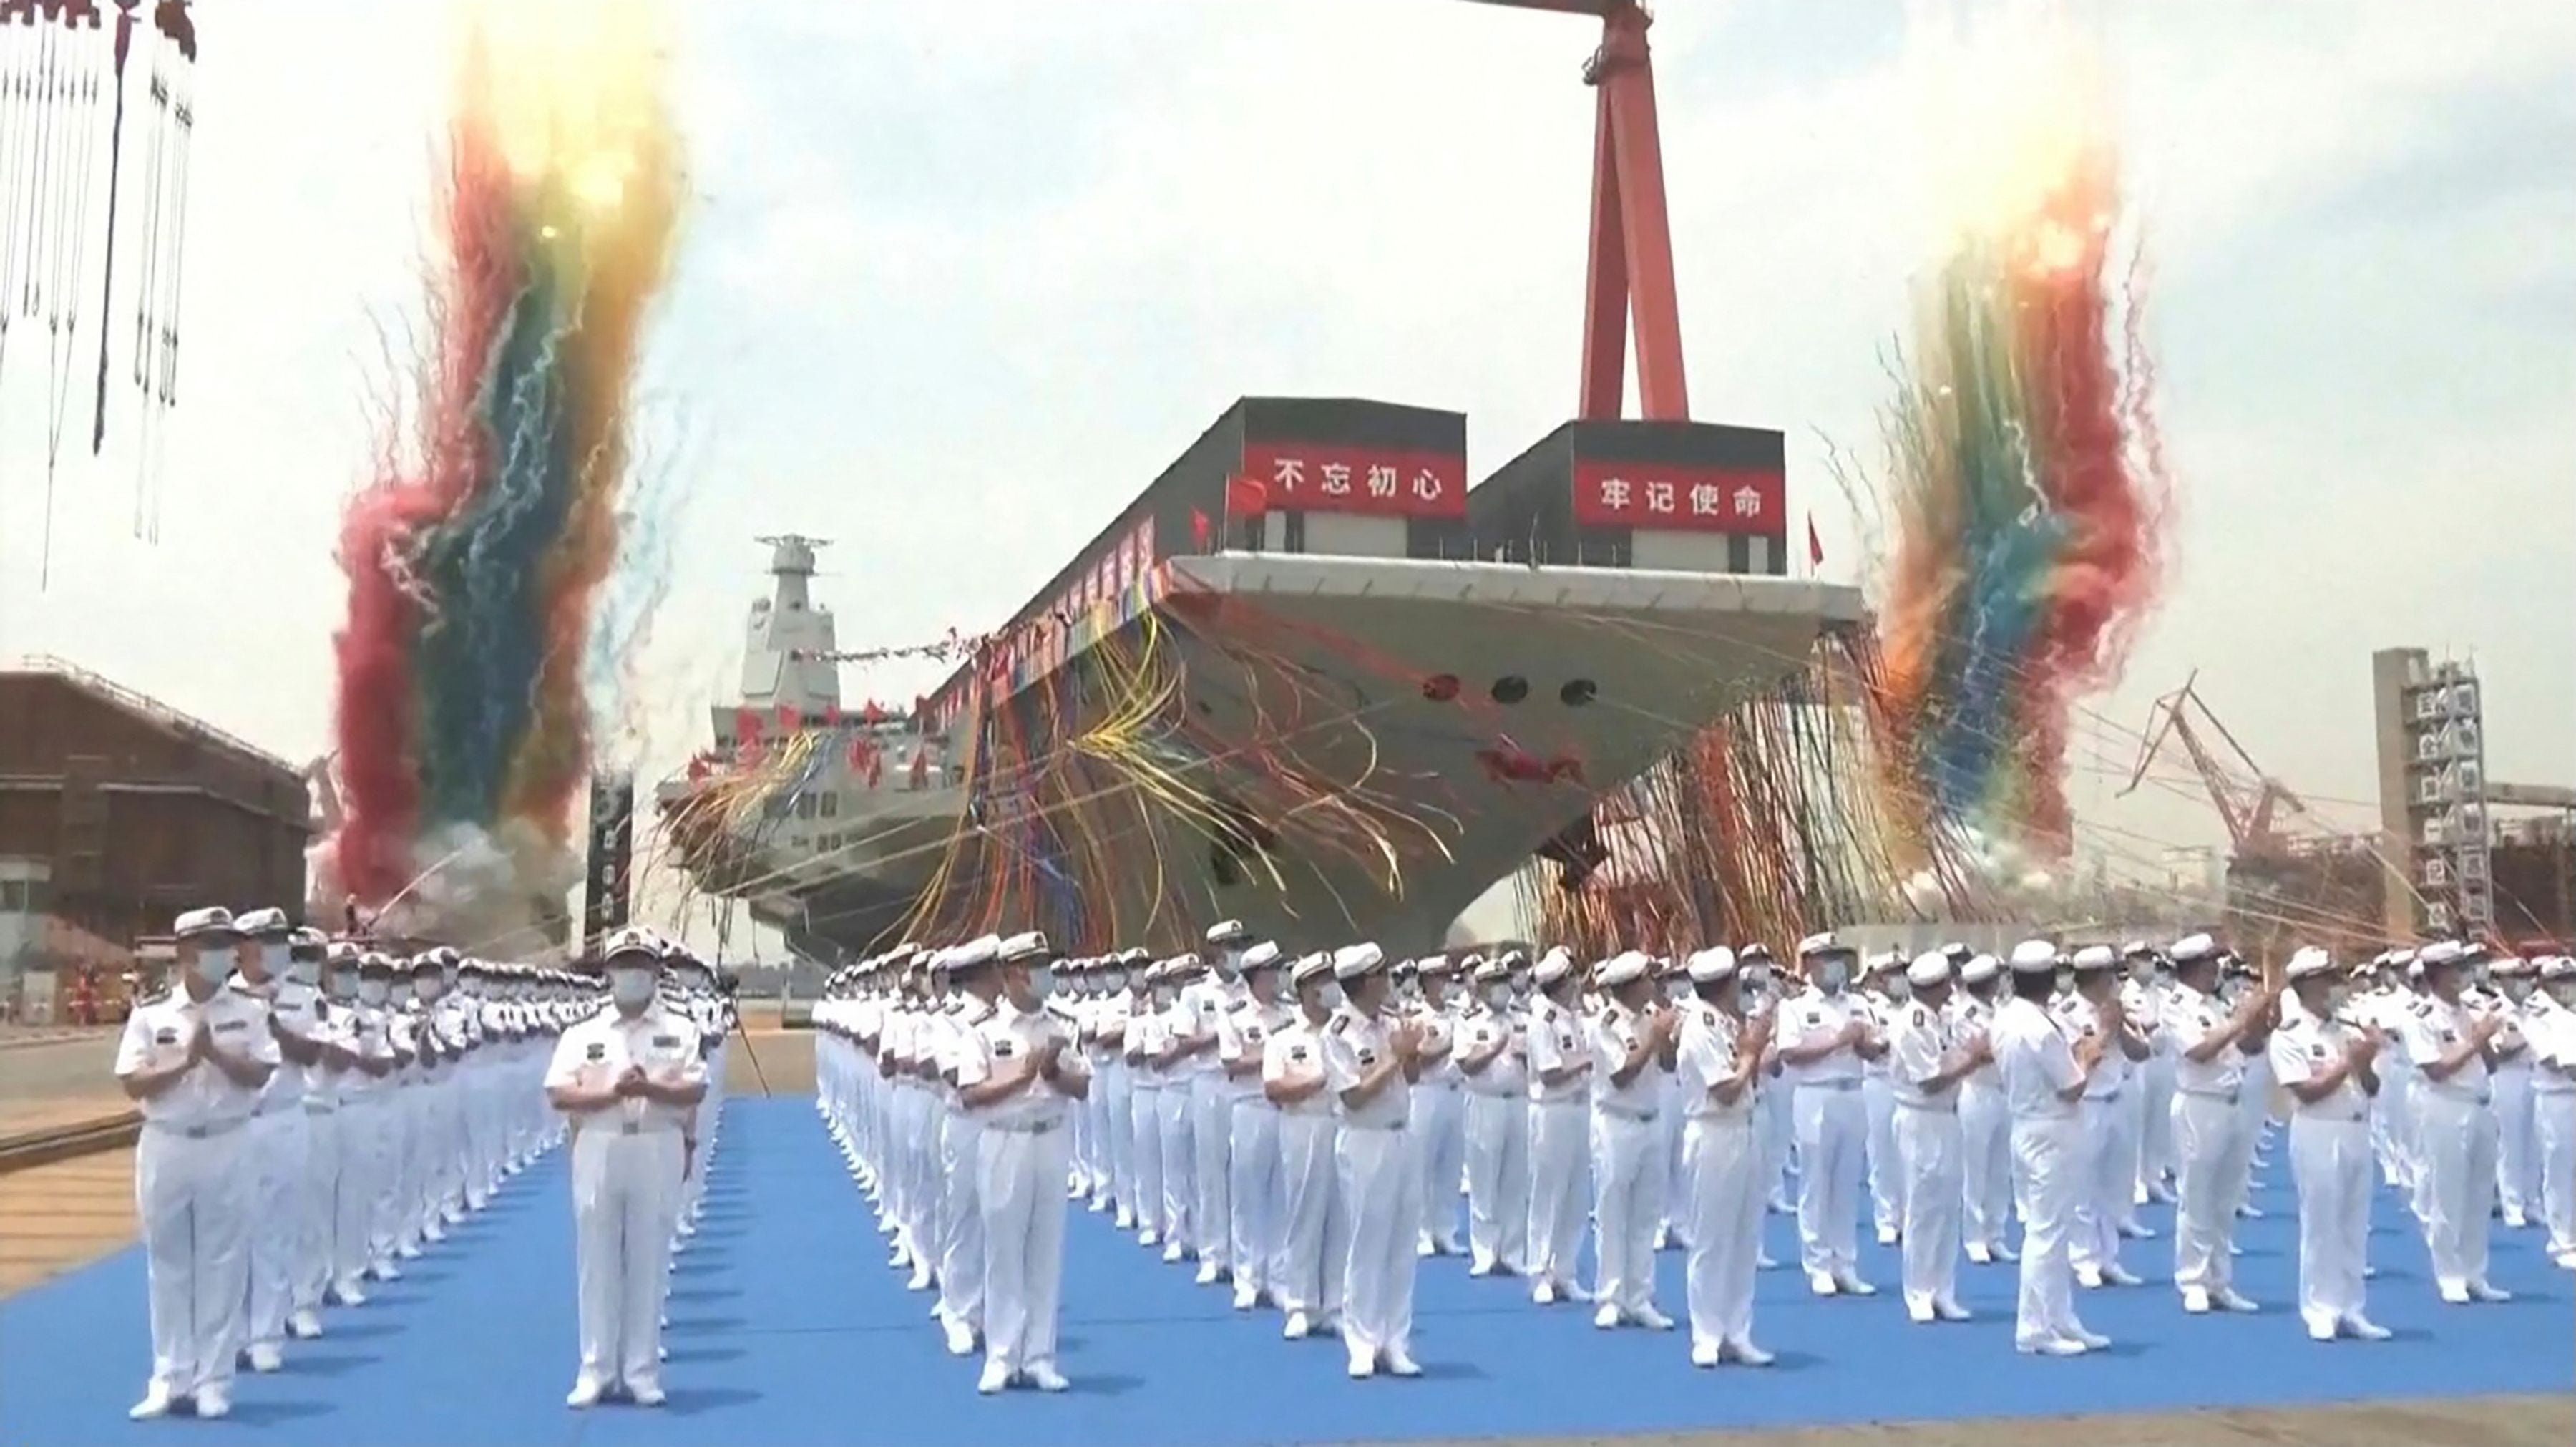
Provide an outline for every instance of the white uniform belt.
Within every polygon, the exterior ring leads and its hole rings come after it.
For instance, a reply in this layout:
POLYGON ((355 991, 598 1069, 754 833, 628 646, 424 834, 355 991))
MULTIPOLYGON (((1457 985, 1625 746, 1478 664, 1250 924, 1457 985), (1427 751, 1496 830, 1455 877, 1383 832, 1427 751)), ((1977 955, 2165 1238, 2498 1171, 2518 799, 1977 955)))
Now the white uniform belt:
POLYGON ((338 1102, 333 1099, 308 1096, 303 1101, 304 1111, 309 1115, 328 1115, 336 1112, 338 1102))
POLYGON ((1526 1097, 1526 1088, 1503 1087, 1499 1088, 1488 1088, 1469 1085, 1466 1089, 1468 1094, 1490 1099, 1510 1099, 1526 1097))
POLYGON ((2116 1102, 2122 1094, 2122 1087, 2115 1087, 2109 1091, 2097 1094, 2089 1094, 2081 1098, 2086 1104, 2107 1104, 2116 1102))
POLYGON ((2362 1125, 2367 1123, 2367 1112, 2354 1112, 2350 1107, 2341 1106, 2312 1108, 2301 1105, 2294 1116, 2294 1121, 2322 1125, 2362 1125))
POLYGON ((2553 1076, 2536 1075, 2530 1090, 2535 1095, 2576 1095, 2576 1082, 2553 1076))
POLYGON ((244 1117, 192 1125, 184 1125, 148 1119, 143 1127, 147 1130, 192 1139, 209 1139, 227 1134, 243 1126, 248 1118, 244 1117))
POLYGON ((1833 1091, 1846 1091, 1858 1089, 1861 1083, 1859 1079, 1848 1077, 1833 1077, 1818 1079, 1796 1081, 1797 1088, 1833 1091))
POLYGON ((2471 1092, 2454 1088, 2445 1084, 2427 1082, 2422 1088, 2427 1096, 2465 1105, 2486 1105, 2490 1103, 2490 1094, 2485 1091, 2471 1092))
POLYGON ((1053 1132, 1064 1123, 1061 1119, 1050 1118, 1033 1120, 992 1120, 983 1122, 982 1129, 1015 1134, 1044 1135, 1053 1132))
POLYGON ((1544 1108, 1569 1107, 1582 1107, 1589 1103, 1586 1095, 1569 1095, 1556 1097, 1534 1098, 1532 1104, 1544 1108))
POLYGON ((253 1111, 254 1118, 287 1113, 295 1108, 302 1097, 298 1096, 295 1100, 280 1099, 276 1100, 263 1100, 253 1111))
POLYGON ((1910 1099, 1900 1095, 1895 1102, 1899 1107, 1924 1113, 1957 1114, 1957 1105, 1955 1099, 1946 1098, 1938 1099, 1910 1099))
POLYGON ((1594 1101, 1594 1109, 1607 1116, 1642 1123, 1651 1123, 1657 1119, 1659 1112, 1656 1108, 1613 1103, 1604 1101, 1594 1101))
POLYGON ((1408 1121, 1402 1120, 1390 1122, 1365 1122, 1343 1119, 1340 1123, 1344 1128, 1379 1131, 1401 1131, 1407 1128, 1408 1121))
POLYGON ((621 1121, 612 1126, 586 1126, 585 1129, 598 1129, 622 1136, 636 1136, 654 1134, 683 1134, 680 1125, 668 1122, 641 1122, 621 1121))
POLYGON ((2232 1087, 2223 1089, 2211 1087, 2178 1086, 2176 1093, 2183 1096, 2215 1100, 2230 1104, 2237 1103, 2241 1090, 2232 1087))
POLYGON ((1686 1114, 1686 1124, 1716 1127, 1749 1127, 1752 1123, 1752 1116, 1749 1110, 1723 1112, 1694 1110, 1686 1114))

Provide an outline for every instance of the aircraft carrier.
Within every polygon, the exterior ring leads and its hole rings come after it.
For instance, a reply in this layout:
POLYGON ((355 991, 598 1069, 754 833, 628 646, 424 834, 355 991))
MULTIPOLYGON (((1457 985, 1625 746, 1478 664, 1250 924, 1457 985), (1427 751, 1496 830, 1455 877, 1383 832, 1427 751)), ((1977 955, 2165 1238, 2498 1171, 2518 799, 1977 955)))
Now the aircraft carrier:
POLYGON ((709 747, 656 797, 669 854, 707 894, 741 899, 801 956, 831 963, 916 934, 1040 927, 1070 947, 1179 947, 1224 916, 1301 946, 1372 937, 1397 950, 1431 949, 1481 892, 1537 856, 1576 880, 1605 857, 1591 824, 1595 805, 1743 699, 1798 672, 1821 633, 1861 622, 1857 590, 1788 577, 1783 441, 1778 431, 1693 422, 1576 421, 1555 430, 1470 489, 1462 414, 1367 400, 1247 397, 1230 408, 927 696, 897 710, 853 710, 840 691, 836 620, 812 592, 818 539, 770 538, 772 591, 750 606, 739 695, 711 703, 709 747), (1133 676, 1148 653, 1158 685, 1133 676))

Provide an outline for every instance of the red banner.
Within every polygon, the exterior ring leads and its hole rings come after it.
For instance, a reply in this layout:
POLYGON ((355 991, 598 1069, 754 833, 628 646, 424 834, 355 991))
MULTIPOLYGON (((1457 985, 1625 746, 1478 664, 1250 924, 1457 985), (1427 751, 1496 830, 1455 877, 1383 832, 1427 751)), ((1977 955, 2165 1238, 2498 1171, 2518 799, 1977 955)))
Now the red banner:
POLYGON ((1315 443, 1247 441, 1240 476, 1261 485, 1268 510, 1352 513, 1394 517, 1464 517, 1467 508, 1464 456, 1371 447, 1315 443))
POLYGON ((1776 535, 1785 532, 1785 478, 1780 472, 1580 459, 1575 462, 1573 512, 1579 526, 1776 535))

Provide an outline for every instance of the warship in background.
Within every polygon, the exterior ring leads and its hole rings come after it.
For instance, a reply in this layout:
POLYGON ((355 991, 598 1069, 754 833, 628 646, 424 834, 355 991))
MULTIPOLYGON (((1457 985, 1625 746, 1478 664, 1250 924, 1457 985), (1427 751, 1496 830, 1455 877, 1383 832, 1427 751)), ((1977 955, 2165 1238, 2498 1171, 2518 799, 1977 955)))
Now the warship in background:
POLYGON ((739 695, 711 705, 711 747, 656 799, 675 859, 704 893, 742 900, 800 956, 828 963, 975 922, 942 915, 970 898, 990 922, 1045 929, 1070 946, 1182 948, 1208 920, 1232 916, 1287 942, 1377 938, 1392 950, 1434 949, 1484 890, 1534 858, 1553 860, 1571 883, 1604 860, 1593 806, 1746 698, 1803 669, 1819 633, 1862 620, 1857 590, 1787 577, 1783 442, 1779 432, 1690 422, 1569 422, 1470 491, 1463 415, 1362 400, 1249 398, 1233 406, 936 692, 896 715, 852 716, 839 687, 835 618, 811 595, 818 539, 771 537, 772 594, 750 605, 739 695), (1040 756, 1099 723, 1112 695, 1097 675, 1104 643, 1134 644, 1149 627, 1182 656, 1176 709, 1195 735, 1254 747, 1298 697, 1335 699, 1335 718, 1302 722, 1298 764, 1312 777, 1436 825, 1437 840, 1391 870, 1360 852, 1286 848, 1276 821, 1235 805, 1257 782, 1226 778, 1234 748, 1210 748, 1197 782, 1215 815, 1130 792, 1112 828, 1126 857, 1162 865, 1027 880, 1025 810, 1002 771, 970 767, 1006 717, 1040 756), (690 808, 742 769, 777 772, 756 807, 690 808), (1259 668, 1232 641, 1228 618, 1268 624, 1259 668), (780 751, 810 733, 799 768, 780 773, 780 751))

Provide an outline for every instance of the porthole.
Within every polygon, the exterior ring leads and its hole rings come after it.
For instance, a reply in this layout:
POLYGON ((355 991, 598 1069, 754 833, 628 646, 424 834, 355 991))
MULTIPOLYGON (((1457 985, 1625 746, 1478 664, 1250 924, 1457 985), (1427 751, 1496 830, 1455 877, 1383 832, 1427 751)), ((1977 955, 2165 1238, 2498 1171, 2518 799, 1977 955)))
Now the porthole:
POLYGON ((1560 690, 1560 700, 1567 707, 1584 707, 1595 701, 1598 695, 1598 687, 1594 681, 1586 678, 1577 678, 1566 683, 1560 690))
POLYGON ((1525 700, 1529 692, 1527 679, 1517 675, 1504 675, 1492 684, 1490 694, 1494 702, 1505 705, 1515 705, 1525 700))
POLYGON ((1456 675, 1443 673, 1431 676, 1423 680, 1421 687, 1422 695, 1426 700, 1445 703, 1457 699, 1462 684, 1456 675))

